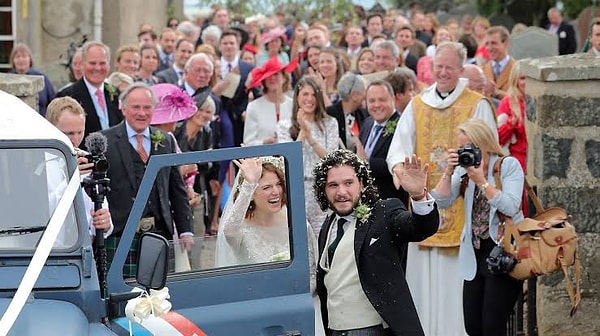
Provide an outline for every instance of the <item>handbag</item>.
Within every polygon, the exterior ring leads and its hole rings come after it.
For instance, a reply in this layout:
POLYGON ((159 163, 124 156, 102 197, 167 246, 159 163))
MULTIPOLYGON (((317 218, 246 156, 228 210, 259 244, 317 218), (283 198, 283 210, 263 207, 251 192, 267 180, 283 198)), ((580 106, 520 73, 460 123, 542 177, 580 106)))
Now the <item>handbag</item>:
MULTIPOLYGON (((525 186, 527 193, 532 200, 536 209, 536 215, 532 218, 526 218, 515 225, 512 218, 498 212, 500 223, 505 222, 505 230, 501 245, 504 251, 514 258, 516 262, 513 268, 508 274, 515 279, 523 280, 538 276, 551 274, 562 271, 565 277, 566 289, 572 305, 570 316, 574 315, 581 300, 580 291, 580 263, 577 248, 577 234, 575 228, 570 222, 570 216, 565 209, 556 207, 545 209, 525 177, 525 186), (572 282, 569 267, 573 265, 574 279, 574 286, 572 282)), ((496 184, 496 189, 501 190, 502 186, 500 174, 501 164, 505 156, 496 161, 494 168, 494 177, 496 184)))

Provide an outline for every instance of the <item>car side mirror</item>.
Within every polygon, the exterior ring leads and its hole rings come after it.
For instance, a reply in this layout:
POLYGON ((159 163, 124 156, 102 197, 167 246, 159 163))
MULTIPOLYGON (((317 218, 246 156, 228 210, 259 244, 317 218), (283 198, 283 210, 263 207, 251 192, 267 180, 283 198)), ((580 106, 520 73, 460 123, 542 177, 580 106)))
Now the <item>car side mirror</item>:
POLYGON ((168 270, 168 241, 162 236, 155 233, 147 232, 142 234, 139 241, 138 256, 136 279, 137 283, 142 286, 147 290, 152 289, 159 290, 165 287, 166 283, 166 278, 168 270))

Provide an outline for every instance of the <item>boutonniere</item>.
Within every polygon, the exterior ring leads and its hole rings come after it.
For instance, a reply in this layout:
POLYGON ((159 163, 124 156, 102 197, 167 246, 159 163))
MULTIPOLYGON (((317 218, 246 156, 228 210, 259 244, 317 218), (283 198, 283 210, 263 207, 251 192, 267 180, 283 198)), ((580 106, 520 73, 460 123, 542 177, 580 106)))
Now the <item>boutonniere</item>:
POLYGON ((105 88, 109 95, 109 99, 112 101, 114 101, 118 94, 116 88, 111 84, 106 84, 105 88))
POLYGON ((371 214, 371 208, 366 204, 362 203, 356 207, 355 210, 355 217, 362 223, 366 222, 370 216, 371 214))
POLYGON ((159 146, 161 147, 165 146, 161 142, 165 139, 165 135, 161 132, 162 131, 156 130, 150 135, 150 138, 154 146, 154 150, 157 151, 159 146))
POLYGON ((395 131, 397 125, 398 119, 394 120, 391 120, 387 122, 385 126, 383 135, 387 137, 388 136, 393 135, 395 131))

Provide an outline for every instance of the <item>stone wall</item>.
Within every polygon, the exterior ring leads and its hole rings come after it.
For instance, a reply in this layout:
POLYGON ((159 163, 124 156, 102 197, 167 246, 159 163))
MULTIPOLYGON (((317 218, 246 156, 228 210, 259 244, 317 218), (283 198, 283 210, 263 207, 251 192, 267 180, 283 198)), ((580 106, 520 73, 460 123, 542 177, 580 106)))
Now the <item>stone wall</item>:
POLYGON ((600 335, 600 320, 597 315, 600 309, 600 207, 597 203, 600 199, 600 89, 600 60, 587 54, 572 55, 529 60, 522 64, 522 71, 527 75, 526 90, 528 98, 527 121, 526 125, 529 143, 528 156, 528 179, 532 184, 537 185, 540 198, 545 207, 558 206, 567 209, 577 230, 579 239, 579 254, 581 261, 581 292, 582 300, 577 313, 573 318, 569 318, 570 304, 562 273, 539 277, 537 291, 537 318, 539 335, 600 335))
POLYGON ((0 73, 0 89, 21 99, 31 107, 39 112, 38 99, 38 94, 44 87, 44 81, 42 76, 21 75, 0 73))

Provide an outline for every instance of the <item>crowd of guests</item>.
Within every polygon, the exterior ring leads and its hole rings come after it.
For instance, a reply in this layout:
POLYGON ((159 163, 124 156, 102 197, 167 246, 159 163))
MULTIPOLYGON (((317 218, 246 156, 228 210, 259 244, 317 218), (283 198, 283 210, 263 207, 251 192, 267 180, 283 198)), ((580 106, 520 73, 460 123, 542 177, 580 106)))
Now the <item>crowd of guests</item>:
MULTIPOLYGON (((483 261, 502 234, 496 212, 519 219, 527 210, 522 192, 527 159, 525 80, 518 63, 508 52, 510 32, 503 26, 492 26, 484 17, 451 19, 441 25, 435 16, 412 5, 408 11, 373 12, 333 32, 325 21, 289 23, 282 15, 249 17, 234 24, 228 8, 215 8, 211 18, 194 21, 169 19, 166 26, 157 30, 142 23, 137 40, 118 48, 114 54, 100 41, 88 41, 77 50, 70 65, 74 82, 55 93, 49 81, 40 96, 40 112, 71 138, 74 146, 83 149, 82 138, 99 131, 107 137, 111 192, 108 197, 108 209, 90 213, 90 233, 93 237, 95 228, 105 230, 109 258, 118 243, 150 155, 299 141, 302 145, 307 223, 320 251, 357 219, 359 198, 372 206, 390 221, 389 210, 411 205, 413 215, 432 226, 439 221, 436 232, 419 232, 398 226, 388 238, 401 237, 394 242, 394 267, 403 278, 393 304, 375 301, 355 281, 366 282, 361 258, 334 265, 331 260, 315 257, 316 286, 327 291, 319 293, 325 329, 342 336, 343 332, 377 326, 370 335, 398 334, 455 335, 504 335, 507 318, 523 286, 509 277, 490 274, 483 261), (482 160, 477 166, 459 166, 457 148, 469 145, 482 149, 482 160), (368 190, 354 190, 351 182, 372 185, 380 198, 397 200, 382 205, 362 196, 368 190), (492 171, 496 160, 510 154, 500 167, 503 189, 496 189, 492 171), (370 302, 346 301, 337 292, 347 295, 353 291, 369 296, 370 302), (351 291, 334 284, 333 277, 349 282, 351 291), (406 323, 397 323, 390 312, 398 313, 406 323), (402 302, 413 308, 398 312, 402 302), (353 314, 344 317, 345 304, 353 314), (354 313, 367 318, 351 319, 354 313), (352 207, 346 210, 346 196, 352 207)), ((237 171, 228 160, 161 170, 137 230, 153 231, 180 242, 189 252, 194 269, 200 269, 198 245, 194 247, 194 235, 217 235, 220 217, 233 218, 220 207, 222 197, 231 189, 227 176, 237 171)), ((249 161, 235 161, 241 177, 235 180, 245 187, 244 202, 232 223, 243 222, 250 227, 258 220, 276 218, 268 209, 275 204, 281 212, 285 187, 281 169, 272 164, 257 165, 249 161), (270 204, 258 202, 263 183, 275 193, 270 204)), ((555 8, 549 10, 550 30, 558 34, 561 54, 575 52, 569 29, 555 8)), ((17 43, 10 58, 15 73, 35 74, 30 49, 17 43)), ((600 54, 600 20, 592 26, 591 53, 600 54)), ((133 244, 123 275, 135 275, 135 248, 133 244)), ((242 245, 242 237, 226 230, 224 234, 242 245)), ((80 157, 82 172, 89 172, 89 163, 80 157)), ((341 240, 343 249, 355 248, 341 240)), ((263 253, 271 258, 274 250, 263 253)))

